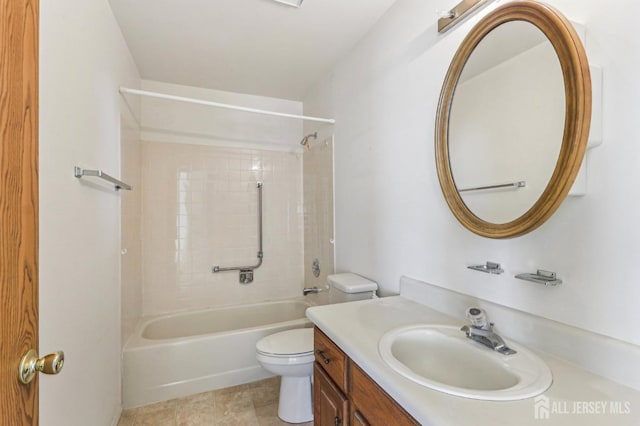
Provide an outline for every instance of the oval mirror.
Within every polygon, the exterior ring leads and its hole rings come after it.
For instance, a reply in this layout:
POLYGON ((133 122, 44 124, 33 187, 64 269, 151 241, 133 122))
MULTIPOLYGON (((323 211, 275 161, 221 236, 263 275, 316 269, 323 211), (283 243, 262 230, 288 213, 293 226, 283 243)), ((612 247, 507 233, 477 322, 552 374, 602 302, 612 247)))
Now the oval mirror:
POLYGON ((567 195, 581 166, 587 143, 591 112, 591 85, 588 64, 582 44, 571 24, 556 10, 546 5, 529 1, 511 2, 495 10, 480 21, 467 36, 453 58, 442 89, 436 122, 436 165, 441 186, 447 203, 458 220, 470 230, 485 237, 504 238, 519 236, 537 228, 553 214, 567 195))

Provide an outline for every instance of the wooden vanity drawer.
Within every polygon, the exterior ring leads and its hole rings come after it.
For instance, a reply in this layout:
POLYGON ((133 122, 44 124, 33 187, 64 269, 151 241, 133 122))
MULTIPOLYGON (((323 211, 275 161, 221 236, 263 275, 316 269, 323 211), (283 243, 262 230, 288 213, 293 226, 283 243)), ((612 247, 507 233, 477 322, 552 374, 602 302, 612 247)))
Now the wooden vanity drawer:
POLYGON ((349 361, 349 386, 350 390, 348 396, 351 403, 352 421, 354 425, 360 424, 401 426, 408 425, 420 425, 417 422, 352 361, 349 361))
POLYGON ((314 330, 314 352, 315 360, 343 392, 346 393, 347 385, 347 357, 344 352, 340 349, 323 333, 316 327, 314 330))

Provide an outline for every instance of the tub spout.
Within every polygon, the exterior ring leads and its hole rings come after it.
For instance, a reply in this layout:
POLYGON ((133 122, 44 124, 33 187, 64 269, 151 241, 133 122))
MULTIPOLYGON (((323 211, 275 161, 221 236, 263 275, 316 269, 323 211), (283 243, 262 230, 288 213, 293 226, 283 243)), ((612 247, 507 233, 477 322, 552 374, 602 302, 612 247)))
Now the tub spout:
POLYGON ((316 286, 313 287, 307 287, 303 288, 303 295, 305 296, 309 294, 316 294, 323 291, 324 290, 316 286))

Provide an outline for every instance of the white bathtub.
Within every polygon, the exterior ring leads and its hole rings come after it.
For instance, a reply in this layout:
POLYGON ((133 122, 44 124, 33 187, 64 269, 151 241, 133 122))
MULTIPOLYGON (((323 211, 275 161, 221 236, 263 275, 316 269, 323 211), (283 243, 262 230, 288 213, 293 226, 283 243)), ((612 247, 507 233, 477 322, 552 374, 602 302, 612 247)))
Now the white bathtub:
POLYGON ((305 318, 305 309, 312 305, 306 299, 276 301, 143 318, 125 346, 123 354, 123 407, 129 408, 267 378, 272 376, 257 363, 255 353, 255 343, 263 337, 280 331, 311 326, 310 321, 305 318))

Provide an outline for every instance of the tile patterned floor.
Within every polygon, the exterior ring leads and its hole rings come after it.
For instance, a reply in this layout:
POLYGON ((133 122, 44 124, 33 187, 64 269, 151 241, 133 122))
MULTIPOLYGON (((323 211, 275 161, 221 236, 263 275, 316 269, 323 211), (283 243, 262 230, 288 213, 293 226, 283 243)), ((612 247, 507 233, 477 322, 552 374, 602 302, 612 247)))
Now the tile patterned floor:
MULTIPOLYGON (((289 425, 278 418, 277 411, 280 381, 278 377, 247 384, 189 396, 128 410, 124 410, 117 426, 216 426, 220 425, 255 426, 266 426, 289 425)), ((314 423, 310 422, 300 425, 309 426, 314 423)))

